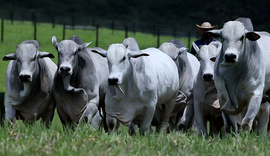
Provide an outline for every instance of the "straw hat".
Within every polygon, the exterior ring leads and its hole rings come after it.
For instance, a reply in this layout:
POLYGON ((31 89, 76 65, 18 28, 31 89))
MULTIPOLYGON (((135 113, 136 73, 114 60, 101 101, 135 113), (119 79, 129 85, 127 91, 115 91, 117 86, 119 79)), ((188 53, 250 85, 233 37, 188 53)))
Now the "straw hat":
POLYGON ((197 23, 196 26, 196 30, 198 34, 202 35, 200 29, 209 29, 210 30, 219 28, 218 27, 218 25, 212 26, 209 22, 205 22, 201 24, 203 25, 199 26, 197 23))

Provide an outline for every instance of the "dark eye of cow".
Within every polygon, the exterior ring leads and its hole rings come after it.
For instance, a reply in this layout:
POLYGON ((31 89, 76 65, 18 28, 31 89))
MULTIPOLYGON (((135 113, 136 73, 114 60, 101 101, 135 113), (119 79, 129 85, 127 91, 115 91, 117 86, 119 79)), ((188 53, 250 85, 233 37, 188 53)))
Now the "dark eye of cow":
POLYGON ((210 58, 211 61, 214 62, 216 61, 216 57, 214 57, 210 58))
POLYGON ((125 55, 121 61, 122 62, 126 59, 125 55))

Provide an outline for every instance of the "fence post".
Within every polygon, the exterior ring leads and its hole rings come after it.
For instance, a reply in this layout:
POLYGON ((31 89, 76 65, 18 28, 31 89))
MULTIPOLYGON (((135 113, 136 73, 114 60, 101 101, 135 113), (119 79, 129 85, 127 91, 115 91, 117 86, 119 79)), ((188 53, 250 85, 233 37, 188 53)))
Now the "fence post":
POLYGON ((125 29, 125 38, 129 37, 128 36, 128 26, 126 24, 125 29))
POLYGON ((62 40, 66 39, 65 38, 65 22, 63 25, 63 39, 62 40))
POLYGON ((137 25, 135 21, 133 23, 133 31, 135 37, 136 31, 136 27, 137 25))
POLYGON ((97 23, 96 28, 96 47, 98 47, 98 43, 99 31, 99 25, 97 23))
POLYGON ((1 42, 3 42, 4 28, 4 18, 2 18, 1 21, 1 42))
POLYGON ((10 12, 10 18, 12 26, 13 24, 13 11, 10 12))
POLYGON ((189 52, 191 50, 190 47, 191 43, 190 45, 191 38, 191 35, 189 31, 188 33, 188 46, 189 52))
POLYGON ((115 27, 114 20, 112 20, 111 25, 112 32, 114 35, 114 29, 115 27))
POLYGON ((54 16, 51 16, 52 20, 52 28, 55 28, 55 21, 54 16))
POLYGON ((0 109, 1 115, 0 125, 3 126, 5 118, 5 111, 4 100, 5 94, 6 93, 2 92, 0 94, 0 103, 1 107, 0 105, 1 111, 0 109))
POLYGON ((74 30, 75 26, 75 19, 76 18, 72 17, 72 30, 74 30))
POLYGON ((36 29, 37 25, 37 23, 38 22, 34 21, 34 40, 36 40, 36 35, 37 27, 36 29))
POLYGON ((159 47, 160 43, 160 29, 157 29, 157 49, 159 47))

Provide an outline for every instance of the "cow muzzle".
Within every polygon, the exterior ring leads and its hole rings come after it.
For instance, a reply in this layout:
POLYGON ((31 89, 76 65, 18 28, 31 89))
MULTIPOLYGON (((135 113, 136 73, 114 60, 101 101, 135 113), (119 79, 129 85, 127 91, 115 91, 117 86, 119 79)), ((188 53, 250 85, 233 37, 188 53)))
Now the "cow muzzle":
POLYGON ((232 53, 227 53, 229 54, 225 54, 224 57, 225 61, 228 62, 236 62, 236 55, 232 53))
POLYGON ((59 70, 59 74, 63 76, 66 76, 71 75, 72 72, 70 67, 62 66, 64 67, 60 67, 59 70))
POLYGON ((208 74, 204 74, 203 76, 203 80, 206 81, 212 81, 213 79, 213 75, 209 73, 208 74))
POLYGON ((22 82, 31 82, 32 81, 32 77, 29 75, 25 74, 21 74, 20 76, 19 74, 19 80, 22 82))
POLYGON ((109 78, 108 81, 109 85, 118 85, 119 80, 117 79, 119 78, 109 78))

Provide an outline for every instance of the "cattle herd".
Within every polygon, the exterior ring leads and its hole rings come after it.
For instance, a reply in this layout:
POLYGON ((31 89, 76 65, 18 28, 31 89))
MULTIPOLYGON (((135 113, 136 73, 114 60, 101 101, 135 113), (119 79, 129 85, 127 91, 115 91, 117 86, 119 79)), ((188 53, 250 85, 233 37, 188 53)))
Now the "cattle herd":
POLYGON ((28 123, 32 123, 40 119, 48 128, 52 120, 56 109, 64 128, 73 128, 80 122, 88 123, 98 129, 103 129, 109 133, 120 132, 120 124, 127 126, 130 134, 136 134, 136 128, 139 127, 139 135, 154 131, 180 131, 184 132, 192 128, 196 131, 198 136, 228 135, 232 132, 237 132, 241 130, 259 133, 263 132, 268 122, 269 116, 270 62, 270 34, 266 32, 259 32, 253 31, 253 25, 247 17, 224 23, 223 29, 210 30, 210 33, 222 36, 222 42, 214 41, 209 44, 198 47, 195 43, 193 46, 197 53, 197 57, 188 52, 184 42, 174 39, 161 44, 159 48, 149 48, 140 50, 139 46, 134 38, 126 38, 123 43, 111 44, 107 50, 98 47, 88 48, 91 43, 85 43, 77 36, 73 36, 68 39, 58 42, 56 37, 52 36, 52 44, 58 52, 58 66, 49 58, 54 58, 53 54, 40 51, 38 42, 34 40, 27 40, 18 45, 15 53, 4 55, 3 60, 9 62, 6 73, 6 100, 5 108, 7 121, 12 124, 16 119, 20 119, 28 123))

